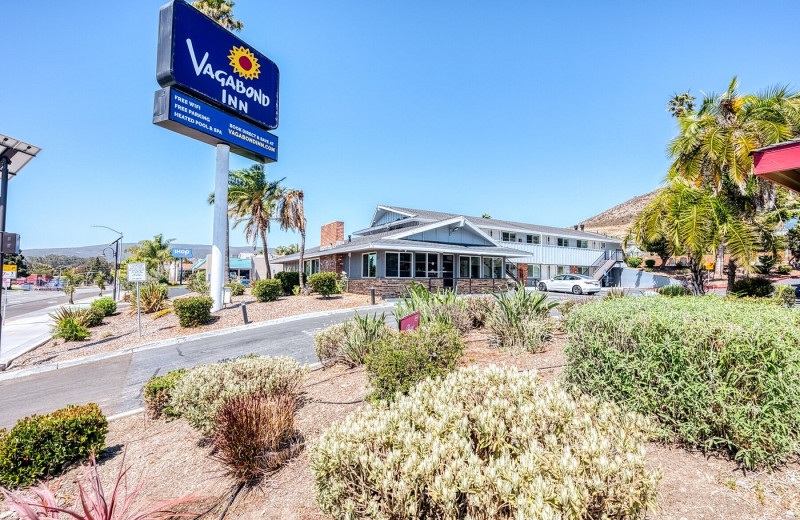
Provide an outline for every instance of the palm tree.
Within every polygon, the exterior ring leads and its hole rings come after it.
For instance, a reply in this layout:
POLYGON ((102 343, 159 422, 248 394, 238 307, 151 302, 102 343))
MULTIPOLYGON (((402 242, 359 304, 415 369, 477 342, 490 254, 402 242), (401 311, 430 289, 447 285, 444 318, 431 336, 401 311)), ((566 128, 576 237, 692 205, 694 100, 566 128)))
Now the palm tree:
POLYGON ((299 262, 300 270, 299 282, 301 290, 304 289, 303 270, 304 253, 306 237, 306 226, 307 222, 304 212, 304 194, 303 190, 288 189, 283 191, 280 203, 280 209, 278 215, 278 219, 281 229, 299 231, 301 235, 301 243, 299 249, 299 262))
POLYGON ((165 273, 164 265, 172 260, 170 244, 176 239, 164 239, 163 234, 156 234, 152 240, 141 240, 138 245, 127 248, 126 252, 132 254, 128 259, 129 262, 145 262, 148 270, 157 270, 161 275, 165 273))
POLYGON ((680 117, 685 116, 688 112, 693 112, 696 106, 694 102, 694 98, 688 91, 681 94, 673 94, 673 97, 669 101, 667 111, 671 113, 675 117, 680 117))
POLYGON ((276 213, 282 190, 280 184, 283 180, 268 182, 263 165, 255 164, 249 168, 233 171, 229 177, 229 201, 231 214, 237 219, 232 227, 236 228, 240 223, 245 223, 245 236, 248 241, 252 240, 255 249, 260 235, 263 244, 267 273, 267 278, 271 278, 271 270, 267 242, 267 234, 270 228, 270 223, 276 213))
POLYGON ((74 304, 73 298, 75 290, 82 279, 82 276, 76 273, 75 273, 73 269, 68 269, 62 273, 61 278, 66 280, 67 283, 62 286, 62 289, 68 297, 68 302, 70 305, 74 304))
POLYGON ((228 30, 235 32, 243 30, 243 23, 235 19, 232 12, 235 2, 228 0, 195 0, 190 4, 196 8, 228 30))
MULTIPOLYGON (((676 181, 662 191, 638 216, 631 229, 631 234, 638 245, 661 239, 666 240, 671 250, 676 254, 686 253, 689 259, 695 294, 704 294, 703 255, 715 252, 720 243, 725 243, 732 259, 748 269, 758 249, 758 236, 753 226, 737 212, 731 210, 730 204, 708 189, 704 190, 676 181)), ((729 284, 733 273, 729 272, 729 284)))

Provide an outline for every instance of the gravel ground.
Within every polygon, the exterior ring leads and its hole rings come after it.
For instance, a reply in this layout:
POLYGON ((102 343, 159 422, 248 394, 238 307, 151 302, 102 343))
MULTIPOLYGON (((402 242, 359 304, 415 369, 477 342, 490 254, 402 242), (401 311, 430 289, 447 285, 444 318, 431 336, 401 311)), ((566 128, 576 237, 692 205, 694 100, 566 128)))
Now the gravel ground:
POLYGON ((120 350, 161 340, 244 325, 240 304, 245 303, 249 322, 257 322, 310 313, 343 309, 369 305, 369 296, 348 293, 325 298, 315 296, 286 296, 272 302, 259 303, 249 294, 233 298, 233 303, 226 308, 214 314, 214 322, 198 328, 187 329, 179 327, 177 316, 172 312, 154 320, 151 315, 142 314, 142 337, 138 338, 136 313, 131 313, 131 306, 126 304, 118 306, 118 312, 104 319, 103 325, 90 329, 91 339, 80 342, 66 342, 62 340, 52 340, 16 359, 10 370, 28 367, 45 362, 53 363, 81 357, 120 350))

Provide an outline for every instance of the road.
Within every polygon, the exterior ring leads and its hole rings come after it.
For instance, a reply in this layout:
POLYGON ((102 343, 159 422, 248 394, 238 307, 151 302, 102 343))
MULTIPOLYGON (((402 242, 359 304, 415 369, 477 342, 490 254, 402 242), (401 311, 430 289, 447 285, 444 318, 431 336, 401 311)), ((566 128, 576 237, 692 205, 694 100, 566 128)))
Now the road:
MULTIPOLYGON (((323 317, 309 318, 242 331, 114 357, 72 367, 0 381, 0 428, 12 426, 19 419, 34 413, 46 413, 71 404, 98 403, 107 416, 132 410, 142 406, 142 386, 151 376, 163 374, 170 370, 215 362, 252 353, 273 356, 290 356, 303 363, 317 362, 312 342, 315 333, 333 324, 341 322, 353 315, 351 310, 323 317)), ((390 311, 389 306, 379 312, 390 311)))

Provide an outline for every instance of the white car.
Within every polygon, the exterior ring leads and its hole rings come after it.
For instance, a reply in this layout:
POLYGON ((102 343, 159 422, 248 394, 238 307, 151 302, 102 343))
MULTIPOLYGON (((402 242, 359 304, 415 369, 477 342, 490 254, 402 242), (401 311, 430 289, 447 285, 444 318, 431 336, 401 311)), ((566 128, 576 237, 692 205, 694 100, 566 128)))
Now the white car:
POLYGON ((600 282, 589 276, 584 275, 566 274, 559 275, 551 279, 539 281, 538 288, 542 292, 551 291, 571 292, 576 295, 585 294, 590 294, 599 292, 601 288, 600 282))

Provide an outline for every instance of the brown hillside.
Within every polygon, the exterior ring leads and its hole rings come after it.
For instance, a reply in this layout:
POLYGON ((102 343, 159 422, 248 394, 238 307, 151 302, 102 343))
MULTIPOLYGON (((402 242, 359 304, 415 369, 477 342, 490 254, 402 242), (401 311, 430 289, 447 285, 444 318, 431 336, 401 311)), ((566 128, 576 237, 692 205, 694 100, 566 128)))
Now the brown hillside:
POLYGON ((628 230, 639 213, 643 210, 645 206, 655 198, 659 191, 658 189, 649 193, 632 198, 582 222, 586 230, 604 234, 621 239, 625 238, 628 230))

